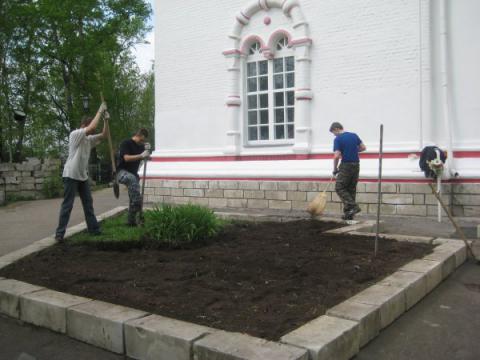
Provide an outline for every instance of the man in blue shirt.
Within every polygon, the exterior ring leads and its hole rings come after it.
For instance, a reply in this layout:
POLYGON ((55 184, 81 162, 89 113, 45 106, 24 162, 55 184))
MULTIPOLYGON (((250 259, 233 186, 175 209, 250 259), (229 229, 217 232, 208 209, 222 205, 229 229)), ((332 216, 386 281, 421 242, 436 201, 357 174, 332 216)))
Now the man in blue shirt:
POLYGON ((344 214, 342 218, 345 220, 352 220, 355 214, 362 211, 356 202, 356 189, 359 177, 360 164, 359 153, 367 149, 357 134, 344 131, 343 126, 337 122, 333 122, 329 131, 335 135, 334 146, 334 162, 333 175, 337 176, 335 189, 342 201, 344 206, 344 214), (341 162, 339 167, 340 158, 341 162))

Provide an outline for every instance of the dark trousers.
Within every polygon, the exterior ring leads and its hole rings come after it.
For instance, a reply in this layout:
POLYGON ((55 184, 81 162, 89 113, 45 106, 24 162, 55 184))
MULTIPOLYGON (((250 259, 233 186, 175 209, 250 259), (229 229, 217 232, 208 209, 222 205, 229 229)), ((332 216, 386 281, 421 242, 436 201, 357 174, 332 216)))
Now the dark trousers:
POLYGON ((336 192, 342 201, 344 206, 344 212, 346 213, 357 207, 356 200, 356 189, 359 177, 359 172, 360 168, 359 163, 344 163, 342 162, 339 167, 339 172, 337 176, 335 188, 336 192))
POLYGON ((128 224, 133 225, 137 223, 136 219, 141 210, 142 206, 142 197, 140 191, 140 184, 138 176, 125 170, 121 169, 118 173, 117 178, 119 183, 127 186, 128 190, 129 199, 128 220, 128 224))
POLYGON ((63 178, 64 186, 64 199, 61 207, 59 219, 59 224, 56 231, 56 236, 63 238, 67 227, 77 191, 81 199, 88 230, 91 233, 95 233, 100 231, 100 228, 94 213, 93 205, 93 201, 88 181, 80 181, 69 178, 63 178))

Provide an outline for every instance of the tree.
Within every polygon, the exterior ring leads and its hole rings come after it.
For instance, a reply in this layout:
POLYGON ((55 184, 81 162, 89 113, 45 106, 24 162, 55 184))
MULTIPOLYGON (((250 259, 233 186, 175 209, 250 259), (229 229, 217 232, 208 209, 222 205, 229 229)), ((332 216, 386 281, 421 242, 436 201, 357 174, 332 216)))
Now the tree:
MULTIPOLYGON (((63 154, 70 131, 77 127, 83 112, 82 97, 91 96, 91 110, 100 104, 99 91, 105 92, 112 113, 122 122, 127 116, 129 125, 144 123, 137 109, 143 102, 145 80, 136 66, 130 52, 132 45, 142 39, 148 29, 146 22, 151 13, 150 6, 143 0, 35 0, 3 0, 0 4, 0 91, 0 154, 2 162, 13 156, 17 161, 29 155, 63 154), (11 115, 15 108, 24 109, 28 116, 27 123, 15 123, 11 115)), ((117 126, 112 123, 113 130, 123 126, 117 126)))

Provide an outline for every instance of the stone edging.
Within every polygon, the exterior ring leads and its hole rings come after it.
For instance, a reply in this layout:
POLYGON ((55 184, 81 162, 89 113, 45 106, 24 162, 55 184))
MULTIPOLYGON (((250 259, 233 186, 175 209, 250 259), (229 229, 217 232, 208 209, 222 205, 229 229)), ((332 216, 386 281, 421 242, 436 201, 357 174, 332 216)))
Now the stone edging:
MULTIPOLYGON (((15 280, 0 278, 0 313, 65 334, 71 337, 116 353, 124 354, 135 359, 154 359, 158 358, 207 360, 214 358, 220 360, 246 359, 253 360, 322 360, 326 359, 347 360, 354 356, 360 348, 378 335, 380 331, 417 303, 466 260, 466 248, 462 241, 447 239, 439 239, 386 234, 380 236, 397 240, 430 243, 437 245, 433 252, 422 259, 413 260, 383 280, 330 309, 326 313, 282 337, 280 342, 267 341, 244 334, 223 331, 104 302, 62 293, 15 280)), ((48 237, 31 245, 0 258, 0 269, 25 256, 42 250, 54 244, 54 237, 48 237)), ((328 231, 330 233, 344 233, 369 235, 358 230, 373 230, 374 222, 367 221, 328 231)), ((223 217, 259 221, 273 220, 272 216, 262 215, 218 213, 223 217)), ((84 230, 86 224, 81 224, 68 229, 68 236, 84 230)), ((102 219, 118 214, 126 208, 120 207, 98 217, 102 219)), ((280 221, 293 220, 287 216, 280 221)))

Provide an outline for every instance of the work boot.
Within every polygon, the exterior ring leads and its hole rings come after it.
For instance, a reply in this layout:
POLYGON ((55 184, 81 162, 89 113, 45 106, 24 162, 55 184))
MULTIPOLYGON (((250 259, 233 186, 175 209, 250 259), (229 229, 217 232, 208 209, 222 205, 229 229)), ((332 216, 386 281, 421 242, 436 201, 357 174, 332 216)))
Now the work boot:
POLYGON ((345 213, 346 218, 348 214, 348 216, 349 218, 344 220, 353 220, 354 216, 358 213, 361 212, 361 209, 357 204, 354 208, 345 213))
POLYGON ((55 237, 55 241, 59 244, 64 244, 65 242, 64 238, 63 237, 63 236, 56 235, 55 237))

